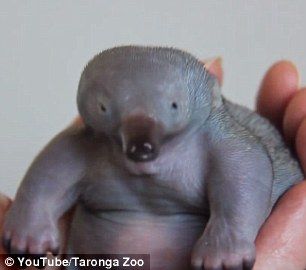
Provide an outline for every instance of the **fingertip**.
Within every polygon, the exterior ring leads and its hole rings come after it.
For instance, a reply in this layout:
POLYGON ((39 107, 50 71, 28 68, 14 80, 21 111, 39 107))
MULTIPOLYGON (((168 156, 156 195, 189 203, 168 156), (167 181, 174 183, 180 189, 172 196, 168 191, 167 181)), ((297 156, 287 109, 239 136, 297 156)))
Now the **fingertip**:
POLYGON ((306 147, 305 149, 306 141, 306 118, 304 118, 301 123, 297 131, 296 140, 296 151, 298 155, 305 174, 306 174, 306 147))
POLYGON ((281 127, 282 123, 283 116, 287 105, 291 98, 298 89, 300 77, 296 66, 290 61, 283 60, 276 63, 271 67, 268 70, 264 76, 260 88, 257 98, 257 110, 260 114, 269 119, 278 127, 281 127))
POLYGON ((306 118, 306 88, 303 89, 295 93, 291 100, 290 100, 288 105, 286 108, 283 120, 283 128, 284 134, 288 142, 290 143, 294 142, 295 137, 298 129, 300 125, 304 118, 306 118))
POLYGON ((5 212, 9 207, 12 202, 12 200, 8 197, 3 194, 0 193, 0 210, 1 212, 5 212))

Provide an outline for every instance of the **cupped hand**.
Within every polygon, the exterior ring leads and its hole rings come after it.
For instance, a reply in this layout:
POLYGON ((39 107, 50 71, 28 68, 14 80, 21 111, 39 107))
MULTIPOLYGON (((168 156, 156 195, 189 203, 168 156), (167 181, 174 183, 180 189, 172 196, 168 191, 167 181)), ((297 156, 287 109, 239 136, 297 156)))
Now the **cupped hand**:
MULTIPOLYGON (((306 181, 304 181, 292 188, 280 199, 273 212, 261 230, 257 238, 256 242, 258 253, 255 269, 304 270, 306 265, 306 181)), ((299 83, 299 75, 297 69, 291 62, 285 61, 281 61, 272 66, 268 71, 265 76, 260 89, 257 102, 257 111, 271 120, 280 130, 284 135, 288 143, 298 155, 304 174, 306 170, 306 88, 300 88, 299 83)))

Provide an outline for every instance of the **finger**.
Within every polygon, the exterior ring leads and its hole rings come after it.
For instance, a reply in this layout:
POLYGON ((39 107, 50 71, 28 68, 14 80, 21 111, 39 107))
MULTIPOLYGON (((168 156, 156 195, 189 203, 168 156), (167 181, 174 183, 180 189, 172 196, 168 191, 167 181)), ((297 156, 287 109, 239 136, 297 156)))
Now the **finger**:
POLYGON ((287 105, 291 98, 294 94, 299 88, 299 75, 297 69, 294 64, 288 61, 280 61, 275 64, 267 71, 261 84, 257 99, 257 110, 260 114, 269 119, 273 124, 281 129, 283 116, 287 105))
POLYGON ((11 200, 11 199, 4 195, 0 193, 0 222, 2 222, 3 215, 8 209, 12 201, 11 200))
POLYGON ((223 83, 223 73, 222 62, 222 58, 220 57, 216 57, 218 58, 213 58, 201 61, 203 62, 206 69, 212 74, 216 77, 220 85, 224 84, 223 83))
MULTIPOLYGON (((0 194, 0 234, 2 238, 2 228, 4 220, 5 214, 7 211, 11 203, 11 200, 6 196, 2 194, 0 194)), ((1 243, 0 248, 0 254, 2 254, 6 253, 1 243)), ((1 242, 2 244, 2 241, 1 242)))
POLYGON ((267 269, 274 270, 291 270, 303 269, 306 265, 306 241, 305 243, 306 235, 306 181, 304 181, 289 190, 280 200, 270 216, 261 229, 257 237, 256 242, 257 257, 254 269, 259 270, 267 269))
POLYGON ((296 139, 296 150, 298 155, 305 174, 306 174, 306 151, 305 147, 306 143, 306 118, 304 118, 299 127, 297 132, 296 139))
POLYGON ((303 89, 294 94, 294 95, 290 101, 285 111, 283 122, 283 128, 284 134, 286 138, 289 143, 293 143, 295 140, 296 134, 299 127, 303 119, 306 118, 306 88, 303 88, 303 89))
MULTIPOLYGON (((6 196, 2 194, 0 194, 0 234, 2 238, 2 228, 4 220, 5 214, 7 211, 11 203, 11 200, 6 196)), ((9 267, 8 267, 4 265, 4 261, 3 259, 4 257, 2 255, 0 265, 0 270, 10 269, 14 269, 9 267)), ((1 243, 0 248, 0 254, 6 254, 6 253, 1 243)), ((1 242, 2 244, 2 241, 1 242)))

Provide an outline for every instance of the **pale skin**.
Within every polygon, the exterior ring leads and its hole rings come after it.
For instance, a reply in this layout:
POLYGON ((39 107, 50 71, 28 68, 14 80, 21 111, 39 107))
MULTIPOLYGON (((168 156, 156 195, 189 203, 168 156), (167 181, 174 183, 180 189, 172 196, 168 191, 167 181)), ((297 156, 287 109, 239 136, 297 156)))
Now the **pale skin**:
MULTIPOLYGON (((304 181, 287 192, 279 201, 270 216, 261 229, 256 241, 256 250, 257 256, 256 263, 254 267, 255 270, 268 269, 283 270, 303 270, 306 266, 306 227, 304 223, 306 222, 306 182, 304 181)), ((301 162, 304 172, 306 172, 306 153, 305 149, 306 141, 306 88, 300 88, 299 83, 299 75, 297 69, 291 62, 285 61, 280 61, 272 66, 267 72, 264 77, 259 92, 257 102, 257 112, 271 120, 283 133, 287 141, 296 151, 301 162)), ((220 59, 214 59, 210 61, 205 61, 206 66, 210 72, 216 75, 221 84, 223 80, 223 73, 220 59)), ((4 215, 10 206, 11 200, 7 197, 1 194, 0 199, 0 224, 2 224, 4 215)), ((66 230, 65 225, 69 223, 69 215, 63 220, 61 229, 63 242, 65 239, 65 234, 66 230)), ((79 125, 83 123, 79 119, 75 121, 75 125, 79 125)))

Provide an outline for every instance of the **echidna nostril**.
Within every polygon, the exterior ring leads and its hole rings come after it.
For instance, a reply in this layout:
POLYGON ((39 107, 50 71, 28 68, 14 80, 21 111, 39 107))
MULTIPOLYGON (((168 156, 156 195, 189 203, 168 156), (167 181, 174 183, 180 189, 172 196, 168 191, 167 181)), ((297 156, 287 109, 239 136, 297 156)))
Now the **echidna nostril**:
POLYGON ((156 156, 157 154, 155 150, 156 149, 153 144, 147 141, 143 141, 135 140, 135 141, 128 144, 126 153, 128 158, 132 160, 137 162, 141 162, 153 160, 156 156))
POLYGON ((131 153, 135 153, 136 151, 136 147, 137 146, 133 145, 130 150, 131 153))
POLYGON ((153 147, 150 143, 146 142, 143 144, 143 148, 144 152, 151 152, 153 149, 153 147))

